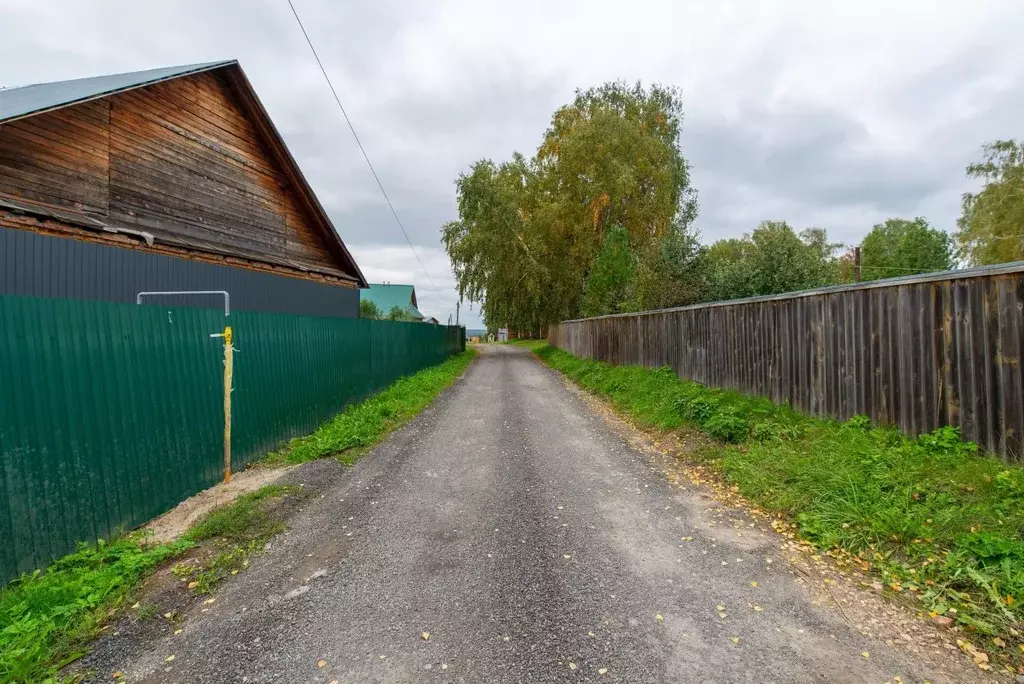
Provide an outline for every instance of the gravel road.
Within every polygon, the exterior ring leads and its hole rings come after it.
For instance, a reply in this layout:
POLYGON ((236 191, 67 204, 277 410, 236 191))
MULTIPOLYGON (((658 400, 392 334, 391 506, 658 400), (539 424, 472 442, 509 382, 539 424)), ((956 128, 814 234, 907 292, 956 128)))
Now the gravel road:
POLYGON ((212 604, 196 602, 184 617, 181 634, 164 633, 144 639, 127 634, 102 638, 88 664, 101 682, 120 670, 128 682, 730 682, 939 682, 947 679, 892 647, 863 636, 798 582, 780 554, 778 537, 746 527, 745 519, 709 514, 717 505, 701 488, 672 486, 644 453, 634 449, 555 374, 520 349, 489 345, 460 382, 351 469, 329 461, 306 464, 287 475, 313 493, 282 536, 243 573, 225 583, 212 604))

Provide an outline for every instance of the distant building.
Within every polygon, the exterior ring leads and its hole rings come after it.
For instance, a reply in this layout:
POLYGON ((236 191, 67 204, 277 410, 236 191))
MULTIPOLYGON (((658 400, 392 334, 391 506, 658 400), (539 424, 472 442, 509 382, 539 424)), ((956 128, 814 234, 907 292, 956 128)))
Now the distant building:
MULTIPOLYGON (((368 284, 301 172, 237 61, 225 61, 0 89, 0 293, 134 302, 139 291, 228 290, 233 309, 342 317, 358 316, 359 288, 368 284)), ((164 305, 223 306, 215 296, 152 300, 164 305)))
POLYGON ((424 318, 423 322, 435 325, 439 325, 439 321, 434 317, 429 317, 425 319, 424 318))
POLYGON ((425 317, 419 310, 414 285, 383 283, 381 284, 369 284, 367 288, 360 290, 360 301, 370 301, 376 305, 381 315, 386 317, 391 310, 397 306, 414 319, 418 321, 423 321, 425 317))

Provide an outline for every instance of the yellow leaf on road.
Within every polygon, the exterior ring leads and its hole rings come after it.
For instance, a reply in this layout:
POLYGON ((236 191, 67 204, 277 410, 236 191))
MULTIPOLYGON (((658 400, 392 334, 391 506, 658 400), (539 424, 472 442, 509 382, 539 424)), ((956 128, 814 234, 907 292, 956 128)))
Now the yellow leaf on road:
POLYGON ((568 665, 569 669, 574 671, 575 669, 576 671, 577 667, 574 663, 570 662, 568 665))
POLYGON ((740 638, 737 636, 732 636, 734 637, 730 637, 730 641, 735 644, 737 644, 740 642, 740 638))
POLYGON ((326 666, 327 665, 327 661, 323 659, 317 661, 317 666, 318 668, 322 668, 326 666))
POLYGON ((860 654, 865 658, 869 658, 870 657, 870 653, 866 651, 865 651, 860 654))
POLYGON ((171 662, 175 659, 175 655, 171 654, 173 655, 170 655, 165 658, 165 662, 171 662))
POLYGON ((424 631, 421 635, 421 638, 425 641, 429 640, 430 636, 429 632, 424 631))
POLYGON ((607 668, 601 668, 598 670, 598 674, 601 675, 607 673, 607 668))
POLYGON ((655 617, 656 620, 660 622, 662 622, 664 619, 662 615, 661 614, 657 614, 655 617))

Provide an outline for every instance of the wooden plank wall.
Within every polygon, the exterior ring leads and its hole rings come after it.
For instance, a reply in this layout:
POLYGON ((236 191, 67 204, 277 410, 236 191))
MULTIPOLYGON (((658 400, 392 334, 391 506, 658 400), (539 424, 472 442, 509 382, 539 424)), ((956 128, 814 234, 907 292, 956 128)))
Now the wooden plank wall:
POLYGON ((323 240, 310 226, 292 193, 287 190, 288 182, 221 76, 210 71, 127 92, 112 98, 110 216, 164 238, 184 236, 197 243, 272 260, 282 258, 309 266, 336 266, 323 240))
POLYGON ((203 72, 0 125, 0 195, 75 210, 117 226, 149 232, 161 243, 289 267, 299 276, 307 269, 332 276, 348 276, 331 252, 321 226, 300 201, 285 172, 222 73, 203 72))
POLYGON ((106 215, 108 210, 108 171, 109 103, 96 100, 71 109, 64 109, 0 125, 0 194, 92 214, 106 215))
POLYGON ((959 425, 965 438, 1008 460, 1024 460, 1024 368, 1024 265, 938 278, 864 285, 817 293, 564 322, 549 329, 549 343, 576 355, 612 363, 672 367, 680 377, 713 386, 731 388, 790 404, 809 413, 843 420, 865 414, 878 423, 895 425, 909 434, 919 434, 946 425, 959 425))

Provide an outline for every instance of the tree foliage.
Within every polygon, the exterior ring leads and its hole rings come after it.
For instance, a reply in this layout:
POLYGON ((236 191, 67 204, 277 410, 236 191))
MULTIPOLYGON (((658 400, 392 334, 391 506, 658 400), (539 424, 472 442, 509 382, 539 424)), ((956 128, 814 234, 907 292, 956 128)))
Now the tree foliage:
MULTIPOLYGON (((678 147, 682 110, 679 92, 669 88, 612 83, 576 93, 573 102, 556 110, 536 154, 531 159, 515 153, 509 162, 478 161, 456 181, 459 219, 443 226, 442 239, 453 265, 461 296, 481 303, 486 325, 533 332, 550 323, 581 314, 592 271, 612 226, 620 226, 626 239, 616 238, 617 254, 628 253, 634 261, 680 226, 688 226, 697 212, 694 193, 690 187, 688 167, 678 147)), ((615 308, 624 306, 620 296, 615 308)), ((590 302, 608 301, 602 296, 590 302)))
POLYGON ((1024 143, 1013 140, 1002 140, 983 145, 983 160, 967 167, 967 177, 980 179, 985 183, 979 192, 964 194, 962 200, 962 214, 958 222, 957 244, 959 256, 972 265, 984 265, 1024 259, 1024 143))
POLYGON ((912 220, 893 218, 874 226, 861 243, 862 280, 870 280, 944 270, 953 269, 952 240, 948 234, 934 228, 921 216, 912 220))
POLYGON ((411 313, 404 308, 398 305, 393 305, 383 318, 390 321, 402 321, 411 322, 417 320, 411 313))
POLYGON ((361 299, 359 303, 359 318, 366 319, 379 319, 383 317, 379 307, 375 302, 369 300, 361 299))
POLYGON ((597 256, 587 279, 582 308, 583 316, 593 316, 628 311, 629 285, 633 282, 634 268, 634 257, 630 249, 628 232, 621 226, 613 226, 606 231, 604 244, 597 256))
POLYGON ((826 230, 818 228, 805 229, 798 234, 784 221, 763 221, 753 233, 740 239, 729 239, 716 242, 707 251, 708 299, 723 300, 752 296, 776 294, 839 283, 839 262, 835 255, 839 245, 828 241, 826 230))

